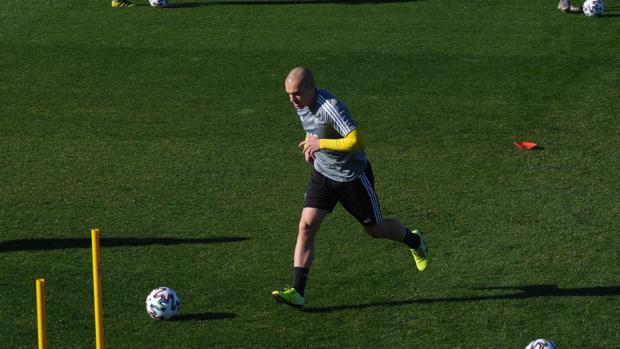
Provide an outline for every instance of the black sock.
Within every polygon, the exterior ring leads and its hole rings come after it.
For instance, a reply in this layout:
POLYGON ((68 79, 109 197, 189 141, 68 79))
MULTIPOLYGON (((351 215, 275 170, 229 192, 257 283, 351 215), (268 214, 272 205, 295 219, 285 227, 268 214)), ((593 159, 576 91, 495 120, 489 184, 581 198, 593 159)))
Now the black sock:
POLYGON ((403 241, 405 244, 409 246, 409 248, 417 248, 420 244, 420 238, 418 235, 414 234, 407 228, 406 231, 403 241))
POLYGON ((293 287, 296 291, 300 293, 301 296, 304 296, 306 282, 308 277, 308 274, 310 269, 308 268, 298 267, 294 267, 294 272, 293 287))

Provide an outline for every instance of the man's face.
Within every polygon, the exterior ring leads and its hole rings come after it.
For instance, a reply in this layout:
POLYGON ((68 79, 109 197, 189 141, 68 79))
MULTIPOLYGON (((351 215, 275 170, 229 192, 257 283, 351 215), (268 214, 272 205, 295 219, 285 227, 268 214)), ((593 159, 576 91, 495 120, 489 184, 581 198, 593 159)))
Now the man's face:
POLYGON ((302 80, 298 79, 287 79, 285 83, 285 89, 293 106, 298 109, 306 107, 311 105, 315 98, 315 87, 310 84, 306 83, 302 80))

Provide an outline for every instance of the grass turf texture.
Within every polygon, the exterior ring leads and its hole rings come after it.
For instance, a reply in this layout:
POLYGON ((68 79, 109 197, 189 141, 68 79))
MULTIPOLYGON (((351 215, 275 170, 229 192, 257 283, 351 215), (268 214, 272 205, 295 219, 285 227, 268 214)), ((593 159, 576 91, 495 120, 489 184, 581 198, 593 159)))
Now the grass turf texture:
POLYGON ((608 0, 605 18, 558 14, 554 2, 428 1, 253 1, 173 2, 169 9, 151 9, 141 0, 133 9, 112 9, 107 1, 7 1, 0 2, 0 90, 2 101, 0 117, 0 287, 0 343, 7 348, 33 348, 36 344, 35 277, 46 278, 48 339, 51 348, 89 348, 95 346, 89 228, 101 228, 105 339, 109 348, 285 347, 290 346, 331 347, 520 348, 536 337, 553 338, 561 348, 611 348, 620 343, 618 202, 619 182, 620 2, 608 0), (295 145, 304 135, 283 90, 283 78, 291 67, 299 64, 312 67, 320 84, 346 101, 365 133, 384 213, 425 231, 433 260, 425 273, 417 273, 403 245, 369 239, 341 207, 325 221, 317 239, 317 255, 307 290, 307 308, 302 312, 272 303, 269 292, 291 284, 291 257, 308 169, 295 145), (165 285, 177 289, 182 301, 181 321, 155 322, 144 311, 144 299, 152 288, 165 285), (517 150, 510 142, 531 139, 545 148, 531 153, 517 150))

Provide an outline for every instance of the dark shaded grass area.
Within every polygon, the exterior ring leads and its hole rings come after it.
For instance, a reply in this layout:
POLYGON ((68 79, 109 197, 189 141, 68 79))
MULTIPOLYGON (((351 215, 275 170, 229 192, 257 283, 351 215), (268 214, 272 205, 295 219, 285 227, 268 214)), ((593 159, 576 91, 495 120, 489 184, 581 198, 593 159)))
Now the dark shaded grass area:
POLYGON ((3 294, 0 309, 0 342, 11 348, 35 347, 34 278, 46 277, 49 347, 92 347, 94 343, 89 228, 101 227, 106 346, 122 348, 165 347, 409 347, 472 348, 490 345, 518 349, 539 336, 555 340, 561 348, 614 347, 618 342, 618 204, 618 107, 620 72, 613 62, 618 61, 616 3, 607 0, 608 17, 560 16, 553 5, 532 1, 513 3, 478 1, 320 1, 223 1, 171 2, 183 11, 139 7, 118 11, 105 2, 94 4, 79 0, 44 3, 26 0, 1 2, 0 89, 4 100, 0 116, 0 259, 3 294), (340 207, 326 221, 317 238, 317 254, 307 290, 308 304, 302 312, 272 303, 270 291, 291 285, 291 257, 308 171, 296 146, 303 133, 281 87, 287 70, 299 63, 313 68, 319 83, 346 101, 365 134, 384 216, 397 218, 426 234, 432 259, 427 273, 416 272, 403 245, 370 239, 340 207), (157 286, 174 287, 182 301, 180 321, 154 322, 145 314, 144 297, 157 286), (543 148, 532 153, 517 150, 512 141, 533 140, 543 148))

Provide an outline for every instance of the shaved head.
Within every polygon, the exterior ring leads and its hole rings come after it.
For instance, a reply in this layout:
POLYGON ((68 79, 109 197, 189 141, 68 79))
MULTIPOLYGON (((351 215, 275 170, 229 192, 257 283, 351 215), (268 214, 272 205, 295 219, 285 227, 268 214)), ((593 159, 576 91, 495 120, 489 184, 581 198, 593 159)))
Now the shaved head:
POLYGON ((315 87, 314 77, 312 72, 308 68, 302 67, 296 67, 291 70, 287 76, 285 83, 295 84, 299 84, 301 86, 308 86, 315 87))
POLYGON ((295 67, 290 71, 285 80, 285 89, 292 104, 297 108, 303 108, 311 105, 314 101, 316 93, 316 87, 313 74, 308 68, 302 67, 295 67))

